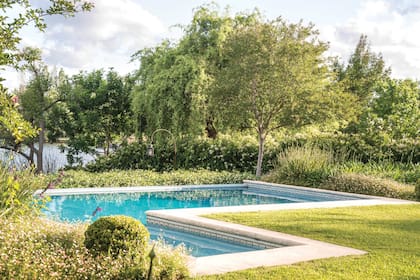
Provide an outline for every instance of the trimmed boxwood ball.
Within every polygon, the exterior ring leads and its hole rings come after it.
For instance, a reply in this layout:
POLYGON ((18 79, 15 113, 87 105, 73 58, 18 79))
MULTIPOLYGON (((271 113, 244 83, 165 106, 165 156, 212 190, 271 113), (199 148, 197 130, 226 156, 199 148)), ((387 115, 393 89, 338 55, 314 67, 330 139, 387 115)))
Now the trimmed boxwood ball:
POLYGON ((150 235, 146 227, 139 221, 131 217, 120 215, 113 216, 101 217, 89 226, 85 232, 85 239, 84 243, 86 248, 95 256, 103 253, 112 255, 114 257, 120 254, 125 254, 129 252, 132 254, 143 254, 147 246, 150 236, 150 235))

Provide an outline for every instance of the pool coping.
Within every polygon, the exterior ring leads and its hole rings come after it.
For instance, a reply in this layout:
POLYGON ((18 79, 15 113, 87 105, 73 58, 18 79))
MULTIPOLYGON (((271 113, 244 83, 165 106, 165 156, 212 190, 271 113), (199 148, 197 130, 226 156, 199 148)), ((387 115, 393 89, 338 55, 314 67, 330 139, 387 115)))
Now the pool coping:
MULTIPOLYGON (((201 217, 203 215, 222 213, 255 212, 262 211, 309 209, 316 208, 329 208, 394 204, 410 204, 418 202, 373 196, 302 187, 282 184, 277 184, 258 181, 244 180, 242 184, 226 184, 227 189, 230 186, 234 188, 254 186, 267 189, 284 187, 289 189, 306 190, 322 193, 343 195, 361 198, 354 200, 348 200, 324 202, 310 202, 237 206, 152 210, 146 211, 148 222, 169 225, 173 227, 181 227, 192 232, 198 228, 210 234, 218 234, 244 240, 251 245, 255 245, 267 243, 275 246, 267 245, 267 249, 246 252, 199 257, 189 257, 188 265, 191 275, 204 275, 217 274, 265 266, 289 265, 295 263, 319 259, 354 255, 355 256, 366 254, 367 252, 360 250, 288 234, 201 217), (285 247, 275 248, 277 243, 285 247)), ((95 194, 112 193, 130 193, 146 191, 166 191, 183 190, 191 188, 209 188, 222 186, 213 184, 213 185, 144 186, 97 188, 48 189, 44 194, 52 196, 61 195, 95 194)), ((35 194, 39 194, 43 191, 39 190, 35 194)))

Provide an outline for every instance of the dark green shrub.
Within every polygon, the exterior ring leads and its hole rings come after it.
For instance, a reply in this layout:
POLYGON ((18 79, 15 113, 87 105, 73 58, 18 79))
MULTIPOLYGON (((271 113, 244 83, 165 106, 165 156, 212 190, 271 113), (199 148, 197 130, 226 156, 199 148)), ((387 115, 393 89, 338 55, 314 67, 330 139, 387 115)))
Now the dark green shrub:
POLYGON ((416 192, 416 198, 419 202, 420 200, 420 179, 419 179, 416 184, 415 190, 416 192))
MULTIPOLYGON (((205 169, 217 171, 225 170, 243 172, 255 172, 256 165, 258 154, 258 142, 251 136, 221 136, 215 140, 202 137, 188 138, 178 139, 177 144, 176 169, 205 169)), ((154 158, 146 156, 147 143, 135 143, 122 147, 110 156, 106 157, 100 157, 94 162, 87 165, 86 170, 94 172, 101 172, 116 169, 126 170, 129 169, 151 169, 157 171, 167 171, 173 169, 174 155, 174 146, 169 143, 154 142, 155 154, 154 158)), ((272 169, 275 160, 278 152, 284 145, 276 142, 269 142, 266 146, 266 150, 264 158, 264 172, 272 169)))
POLYGON ((97 220, 88 227, 85 233, 85 239, 84 243, 86 248, 95 255, 103 253, 107 253, 113 256, 129 253, 135 255, 142 255, 146 249, 150 236, 146 227, 139 221, 131 217, 118 215, 119 216, 114 216, 102 217, 97 220))
POLYGON ((331 175, 333 159, 332 153, 320 149, 312 146, 307 146, 303 147, 292 147, 287 149, 279 154, 277 164, 273 171, 272 171, 262 179, 273 182, 280 183, 293 184, 307 186, 317 186, 331 175))
POLYGON ((327 189, 338 191, 362 194, 395 198, 408 199, 414 199, 414 186, 400 183, 393 180, 353 173, 346 173, 332 176, 320 187, 327 189))

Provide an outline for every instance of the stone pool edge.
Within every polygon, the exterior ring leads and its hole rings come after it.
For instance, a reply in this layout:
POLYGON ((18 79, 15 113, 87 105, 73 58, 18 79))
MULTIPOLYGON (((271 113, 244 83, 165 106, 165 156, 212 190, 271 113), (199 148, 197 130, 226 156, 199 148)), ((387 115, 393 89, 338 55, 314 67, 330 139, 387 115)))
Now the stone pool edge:
MULTIPOLYGON (((217 274, 265 266, 291 265, 295 263, 325 258, 362 255, 367 253, 365 251, 278 232, 201 217, 201 215, 220 213, 255 212, 260 211, 283 210, 361 206, 367 206, 391 204, 409 204, 417 202, 403 200, 355 194, 362 199, 358 200, 353 200, 322 202, 314 202, 256 205, 236 206, 205 208, 174 209, 166 210, 150 210, 146 212, 148 223, 174 227, 174 225, 193 231, 200 227, 204 231, 219 232, 224 239, 226 235, 233 235, 236 239, 256 240, 256 244, 248 243, 256 246, 260 241, 272 244, 287 245, 284 247, 246 252, 200 257, 191 257, 188 265, 192 275, 204 275, 217 274)), ((319 191, 317 189, 247 180, 243 184, 266 187, 284 187, 319 191)), ((319 192, 352 195, 353 194, 324 190, 319 192)))

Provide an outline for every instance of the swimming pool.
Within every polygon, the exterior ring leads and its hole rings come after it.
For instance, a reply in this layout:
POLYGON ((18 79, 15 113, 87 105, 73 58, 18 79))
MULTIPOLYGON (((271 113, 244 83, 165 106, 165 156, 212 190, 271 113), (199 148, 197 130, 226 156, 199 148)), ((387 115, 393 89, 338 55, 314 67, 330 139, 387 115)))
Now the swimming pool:
POLYGON ((47 205, 47 210, 43 211, 50 218, 69 222, 86 221, 93 221, 102 216, 117 215, 126 215, 138 219, 148 227, 153 239, 163 238, 167 243, 177 245, 183 242, 194 257, 265 249, 266 247, 253 244, 242 244, 233 240, 223 240, 201 236, 188 232, 184 232, 180 229, 175 230, 154 225, 147 225, 146 211, 150 210, 213 207, 294 203, 332 201, 343 201, 361 199, 357 196, 316 191, 299 188, 274 188, 270 186, 255 186, 243 184, 231 184, 227 185, 177 186, 169 187, 142 187, 87 189, 72 189, 50 191, 51 200, 47 205))

